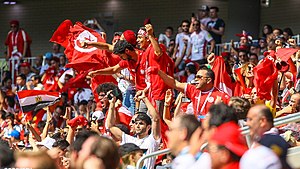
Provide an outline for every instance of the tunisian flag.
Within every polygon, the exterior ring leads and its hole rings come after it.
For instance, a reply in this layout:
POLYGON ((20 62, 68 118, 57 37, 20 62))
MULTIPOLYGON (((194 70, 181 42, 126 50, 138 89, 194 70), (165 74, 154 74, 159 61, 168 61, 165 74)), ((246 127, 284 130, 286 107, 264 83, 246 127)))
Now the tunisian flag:
POLYGON ((24 91, 17 92, 18 99, 22 110, 24 112, 36 111, 45 107, 50 106, 56 103, 60 100, 59 93, 57 92, 50 92, 38 90, 22 90, 24 91))
POLYGON ((277 79, 278 73, 277 69, 275 67, 274 62, 267 57, 268 58, 264 58, 261 63, 256 66, 253 70, 254 74, 254 85, 257 90, 257 95, 260 99, 264 100, 262 99, 270 100, 271 98, 271 92, 274 81, 277 79))
POLYGON ((214 86, 218 88, 229 95, 230 96, 234 95, 233 94, 233 91, 235 86, 233 82, 232 83, 231 78, 229 75, 226 70, 226 66, 222 57, 220 56, 216 56, 212 66, 212 69, 215 74, 215 77, 214 86))
POLYGON ((64 52, 69 62, 66 66, 68 68, 73 68, 79 72, 89 70, 96 66, 104 68, 108 67, 107 60, 104 56, 102 50, 100 50, 95 47, 89 47, 85 48, 81 47, 81 43, 86 41, 95 42, 106 42, 102 38, 100 34, 93 30, 83 25, 82 23, 78 22, 73 26, 71 20, 66 20, 60 24, 60 25, 54 33, 50 40, 51 42, 55 42, 65 47, 65 51, 64 52))

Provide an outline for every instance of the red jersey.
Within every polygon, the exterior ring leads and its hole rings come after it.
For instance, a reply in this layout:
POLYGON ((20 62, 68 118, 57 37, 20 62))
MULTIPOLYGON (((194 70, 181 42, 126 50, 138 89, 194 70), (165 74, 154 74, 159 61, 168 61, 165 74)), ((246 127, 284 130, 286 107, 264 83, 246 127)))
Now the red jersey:
POLYGON ((228 103, 230 98, 228 94, 225 93, 214 87, 210 90, 205 92, 203 92, 195 87, 194 85, 187 84, 185 88, 185 95, 189 98, 190 98, 193 104, 194 112, 194 113, 197 117, 202 115, 206 115, 208 113, 210 106, 214 104, 217 99, 217 97, 221 97, 222 101, 226 104, 228 103))
POLYGON ((135 85, 137 90, 142 90, 146 87, 145 78, 145 73, 146 59, 147 58, 143 57, 143 52, 139 50, 138 55, 138 59, 137 61, 131 60, 122 60, 119 62, 119 66, 124 69, 124 68, 128 68, 129 71, 135 81, 135 85))
POLYGON ((30 46, 31 42, 32 42, 30 37, 28 35, 23 29, 19 29, 18 32, 16 32, 10 31, 7 36, 5 42, 5 44, 8 48, 8 52, 7 54, 10 58, 12 55, 12 51, 13 53, 18 52, 21 54, 23 54, 24 48, 24 43, 27 42, 27 51, 25 55, 25 57, 31 57, 30 46), (14 51, 14 49, 17 49, 17 51, 14 51))
MULTIPOLYGON (((145 52, 143 54, 146 59, 147 57, 146 64, 146 68, 148 68, 152 66, 156 67, 168 75, 172 77, 174 77, 174 63, 172 59, 167 55, 164 45, 160 45, 160 49, 161 48, 163 53, 161 56, 157 56, 154 51, 153 45, 149 45, 145 52)), ((163 80, 158 76, 160 75, 151 74, 147 74, 146 77, 146 84, 147 82, 149 86, 150 84, 150 93, 149 98, 156 100, 164 100, 165 94, 168 89, 170 89, 170 87, 165 84, 163 80)))

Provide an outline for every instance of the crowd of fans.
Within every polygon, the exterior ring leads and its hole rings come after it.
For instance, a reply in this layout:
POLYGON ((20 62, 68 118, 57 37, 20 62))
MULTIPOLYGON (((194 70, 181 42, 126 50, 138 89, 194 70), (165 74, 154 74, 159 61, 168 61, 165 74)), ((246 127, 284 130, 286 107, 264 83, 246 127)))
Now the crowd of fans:
MULTIPOLYGON (((273 119, 300 111, 300 51, 290 28, 279 29, 266 24, 263 28, 261 37, 253 37, 243 30, 237 35, 240 39, 237 46, 233 43, 220 54, 215 53, 216 46, 221 45, 226 23, 218 16, 219 8, 203 5, 198 9, 198 13, 187 20, 183 20, 175 33, 172 27, 166 27, 165 32, 156 37, 150 19, 146 19, 143 26, 136 32, 129 30, 115 33, 112 43, 84 41, 79 45, 83 48, 95 47, 104 52, 108 66, 99 68, 82 73, 65 65, 72 63, 62 51, 60 44, 53 43, 52 51, 36 57, 35 62, 25 60, 31 56, 30 51, 31 40, 28 34, 19 27, 20 23, 15 20, 10 22, 11 29, 5 42, 7 63, 6 69, 1 76, 0 109, 0 166, 8 168, 56 168, 69 169, 94 168, 109 169, 124 168, 131 169, 136 167, 138 161, 142 156, 170 147, 170 154, 145 159, 140 167, 148 169, 157 168, 178 168, 233 169, 237 168, 248 169, 287 169, 291 168, 287 161, 287 148, 298 146, 300 125, 296 123, 291 123, 275 128, 273 119), (59 92, 61 96, 60 102, 36 111, 23 112, 16 93, 27 90, 41 90, 59 92), (240 131, 240 127, 249 126, 250 140, 247 145, 245 138, 240 131), (96 88, 90 87, 96 77, 101 77, 96 88), (283 49, 291 49, 282 56, 279 51, 283 49), (83 77, 82 81, 75 81, 79 77, 83 77), (263 79, 258 77, 264 73, 263 79), (16 77, 14 82, 12 77, 16 77)), ((105 41, 107 35, 94 18, 83 22, 88 27, 97 31, 105 41)))

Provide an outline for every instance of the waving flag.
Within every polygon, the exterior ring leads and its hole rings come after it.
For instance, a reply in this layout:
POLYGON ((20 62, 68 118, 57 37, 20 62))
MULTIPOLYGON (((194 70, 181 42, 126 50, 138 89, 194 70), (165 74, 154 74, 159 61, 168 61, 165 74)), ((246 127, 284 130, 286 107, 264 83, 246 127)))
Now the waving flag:
POLYGON ((64 52, 69 62, 66 66, 68 68, 73 68, 78 71, 85 71, 95 67, 96 66, 103 68, 108 67, 108 59, 103 55, 103 51, 91 46, 85 48, 80 45, 85 41, 94 42, 106 42, 99 33, 83 25, 82 23, 78 22, 73 26, 71 21, 65 20, 57 29, 54 33, 50 40, 50 41, 58 43, 64 46, 65 50, 64 52))
POLYGON ((50 106, 56 103, 60 100, 59 93, 57 92, 51 92, 36 90, 26 90, 18 92, 17 93, 18 98, 22 111, 24 112, 37 111, 45 107, 50 106))
POLYGON ((271 100, 271 92, 274 81, 277 79, 278 73, 277 69, 276 69, 274 64, 273 61, 268 58, 264 58, 262 62, 255 67, 254 68, 253 73, 254 71, 254 85, 257 90, 257 96, 261 99, 271 100))
POLYGON ((231 78, 227 72, 226 71, 226 67, 223 58, 219 56, 216 56, 215 60, 212 66, 212 69, 215 74, 215 77, 214 86, 218 88, 229 95, 229 96, 233 96, 234 84, 231 80, 231 78))

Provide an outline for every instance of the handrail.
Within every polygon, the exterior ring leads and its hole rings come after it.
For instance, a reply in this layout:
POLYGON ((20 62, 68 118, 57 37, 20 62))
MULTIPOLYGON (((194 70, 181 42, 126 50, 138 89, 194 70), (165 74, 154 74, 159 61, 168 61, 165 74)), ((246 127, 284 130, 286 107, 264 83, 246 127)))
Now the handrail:
POLYGON ((138 161, 136 167, 136 169, 140 169, 140 166, 142 162, 143 161, 148 158, 149 158, 159 155, 170 153, 170 149, 166 148, 168 149, 165 149, 154 152, 153 153, 142 156, 138 161))

